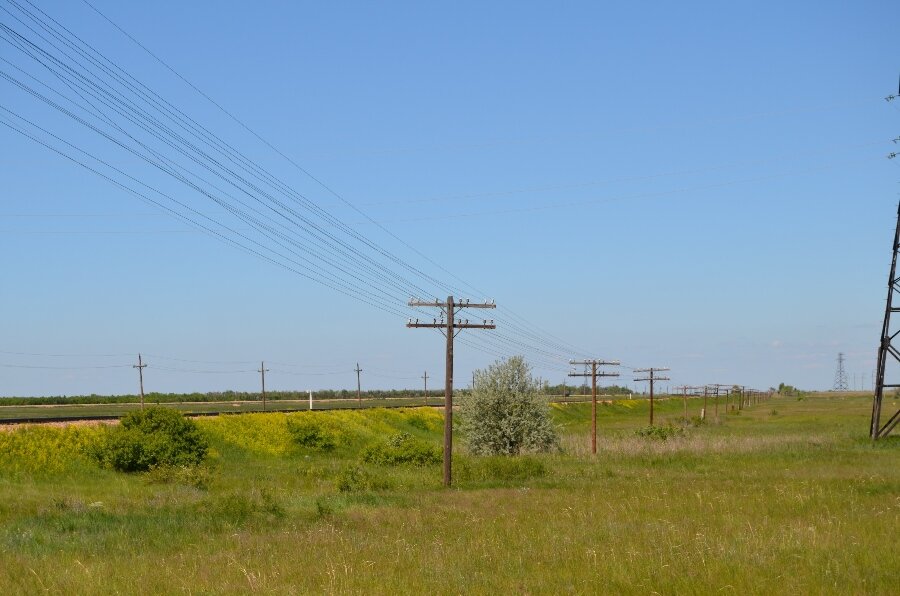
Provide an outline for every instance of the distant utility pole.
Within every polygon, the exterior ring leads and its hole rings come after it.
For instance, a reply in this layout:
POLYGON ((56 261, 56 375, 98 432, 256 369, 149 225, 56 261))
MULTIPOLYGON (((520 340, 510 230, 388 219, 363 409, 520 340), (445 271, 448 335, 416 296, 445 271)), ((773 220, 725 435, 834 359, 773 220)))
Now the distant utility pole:
POLYGON ((262 399, 263 411, 266 411, 266 401, 265 378, 265 373, 270 370, 265 368, 264 362, 261 361, 261 365, 259 370, 257 372, 261 373, 262 399))
POLYGON ((138 355, 138 363, 132 367, 138 369, 139 374, 140 392, 140 399, 141 409, 144 410, 144 396, 143 373, 143 369, 147 367, 147 364, 142 363, 142 358, 140 352, 138 355))
POLYGON ((446 339, 446 350, 444 443, 443 452, 443 485, 449 487, 452 479, 452 406, 453 376, 453 342, 455 335, 464 329, 496 329, 494 322, 485 320, 481 323, 471 323, 466 319, 457 320, 456 316, 459 311, 465 308, 480 308, 491 309, 496 308, 495 302, 473 303, 467 300, 454 301, 453 296, 448 296, 446 302, 435 301, 421 301, 413 299, 407 304, 412 307, 425 307, 440 308, 442 315, 441 320, 435 319, 430 323, 422 323, 418 319, 414 320, 410 319, 407 324, 408 328, 438 328, 446 339))
POLYGON ((704 393, 703 394, 704 398, 702 411, 701 414, 701 419, 705 420, 707 410, 708 402, 708 386, 704 385, 703 389, 704 393))
POLYGON ((428 396, 427 384, 428 376, 427 371, 425 371, 422 378, 423 378, 424 382, 424 400, 426 407, 428 404, 427 400, 428 396))
POLYGON ((598 372, 598 366, 620 366, 619 361, 607 361, 595 359, 589 360, 570 360, 570 365, 583 365, 591 367, 590 373, 584 372, 580 373, 573 371, 569 372, 568 376, 576 377, 581 376, 585 377, 590 375, 592 383, 592 429, 591 442, 592 454, 596 454, 596 442, 597 418, 596 414, 597 410, 597 388, 596 383, 597 377, 618 377, 620 373, 602 372, 598 372))
POLYGON ((683 400, 683 416, 686 422, 687 418, 687 393, 688 389, 692 389, 688 386, 685 385, 680 387, 675 387, 675 391, 681 391, 683 400))
POLYGON ((659 372, 669 371, 671 369, 667 367, 651 367, 647 368, 634 369, 634 373, 647 373, 646 377, 636 378, 633 380, 636 382, 645 381, 649 381, 650 395, 650 426, 653 426, 654 420, 654 382, 662 380, 670 380, 670 378, 666 376, 657 376, 659 372))
POLYGON ((719 396, 723 394, 723 390, 726 398, 726 412, 727 414, 728 397, 733 386, 734 385, 718 384, 714 384, 710 386, 713 387, 715 392, 714 394, 715 400, 715 416, 718 421, 718 412, 719 396))
POLYGON ((738 409, 740 412, 743 408, 746 391, 746 387, 745 386, 741 386, 739 400, 738 409))
POLYGON ((846 372, 844 366, 844 354, 839 352, 837 360, 837 366, 834 380, 833 391, 847 391, 849 390, 846 372))
POLYGON ((361 406, 361 389, 360 374, 362 371, 357 361, 355 370, 357 377, 357 401, 361 406))

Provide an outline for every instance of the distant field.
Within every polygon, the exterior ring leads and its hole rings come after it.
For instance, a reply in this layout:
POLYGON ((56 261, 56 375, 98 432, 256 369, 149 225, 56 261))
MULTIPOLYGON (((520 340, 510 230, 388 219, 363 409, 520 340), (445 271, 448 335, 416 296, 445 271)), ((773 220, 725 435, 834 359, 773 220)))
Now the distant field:
MULTIPOLYGON (((140 403, 108 404, 25 405, 6 406, 0 405, 0 421, 22 418, 49 418, 103 416, 121 416, 130 411, 140 409, 140 403)), ((241 401, 239 402, 197 402, 163 403, 162 407, 174 408, 189 414, 214 413, 234 413, 263 412, 262 401, 241 401)), ((393 407, 419 405, 424 405, 424 398, 363 399, 359 404, 356 400, 335 399, 314 401, 313 409, 318 410, 340 408, 393 407)), ((267 402, 267 411, 303 411, 309 409, 309 400, 280 400, 267 402)), ((435 405, 444 401, 429 397, 429 404, 435 405)), ((148 400, 146 406, 157 405, 148 400)))
MULTIPOLYGON (((869 397, 827 394, 803 398, 777 398, 734 414, 720 409, 720 417, 666 441, 636 435, 649 418, 646 400, 621 401, 599 407, 599 454, 589 455, 589 404, 556 404, 551 407, 563 441, 564 453, 514 458, 485 458, 466 455, 464 439, 457 441, 455 488, 441 489, 439 465, 414 468, 365 464, 359 460, 363 448, 401 430, 438 446, 442 421, 439 409, 336 411, 313 414, 343 437, 333 453, 323 454, 296 447, 286 429, 287 417, 311 414, 258 414, 198 419, 216 449, 211 462, 198 472, 176 478, 142 474, 126 475, 99 469, 79 453, 104 429, 30 427, 0 434, 0 593, 311 593, 394 593, 819 594, 896 594, 900 572, 900 440, 894 437, 873 445, 866 437, 870 405, 869 397)), ((680 398, 658 403, 657 423, 674 422, 684 411, 680 398)), ((688 402, 689 417, 698 415, 702 398, 688 402)))
MULTIPOLYGON (((36 420, 43 419, 74 418, 101 416, 120 417, 128 412, 140 409, 140 403, 77 404, 23 405, 3 405, 0 398, 0 422, 22 419, 36 420)), ((430 396, 427 400, 423 397, 386 398, 364 398, 358 402, 354 399, 333 399, 313 400, 313 410, 370 408, 377 407, 407 407, 427 405, 434 406, 443 405, 443 396, 430 396)), ((187 414, 245 413, 263 411, 262 401, 192 401, 190 402, 165 402, 158 405, 177 409, 187 414)), ((309 411, 309 400, 290 400, 281 399, 267 401, 267 411, 309 411)), ((571 402, 590 401, 590 396, 571 396, 564 399, 571 402)), ((152 400, 146 400, 146 406, 156 405, 152 400)), ((561 396, 555 399, 563 400, 561 396)))

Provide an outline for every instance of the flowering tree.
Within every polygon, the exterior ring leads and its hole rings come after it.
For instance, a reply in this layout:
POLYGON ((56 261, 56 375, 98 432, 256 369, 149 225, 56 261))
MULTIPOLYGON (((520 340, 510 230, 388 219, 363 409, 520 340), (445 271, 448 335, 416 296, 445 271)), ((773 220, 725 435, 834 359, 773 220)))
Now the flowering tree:
POLYGON ((540 383, 532 376, 530 367, 520 355, 497 361, 486 369, 476 371, 474 390, 472 394, 461 398, 459 411, 462 429, 466 436, 470 452, 481 455, 516 455, 523 452, 545 452, 558 448, 559 439, 551 419, 547 401, 540 394, 540 383))

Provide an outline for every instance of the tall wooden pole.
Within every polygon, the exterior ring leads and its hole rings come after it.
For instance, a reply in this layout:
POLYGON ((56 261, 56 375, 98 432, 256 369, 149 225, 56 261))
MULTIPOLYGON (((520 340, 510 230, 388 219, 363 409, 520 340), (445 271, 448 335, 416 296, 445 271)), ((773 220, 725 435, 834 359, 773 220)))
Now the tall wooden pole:
POLYGON ((595 361, 591 363, 592 367, 592 445, 592 454, 596 455, 597 449, 597 363, 595 361))
POLYGON ((670 380, 670 378, 665 376, 658 376, 658 372, 671 370, 666 367, 651 367, 649 368, 632 369, 637 373, 647 372, 649 374, 645 377, 633 379, 637 382, 644 381, 649 381, 650 399, 650 426, 653 426, 654 420, 654 386, 656 381, 665 380, 670 380))
POLYGON ((424 371, 423 377, 422 377, 424 381, 424 403, 426 407, 428 404, 428 395, 427 384, 428 376, 427 371, 424 371))
POLYGON ((266 402, 265 375, 268 369, 265 369, 264 362, 261 361, 261 366, 258 371, 261 375, 261 384, 262 394, 261 392, 263 411, 266 411, 267 407, 266 402))
POLYGON ((452 476, 452 415, 453 369, 454 365, 453 354, 453 343, 455 331, 455 310, 453 296, 448 296, 447 301, 446 344, 445 404, 443 470, 443 483, 445 487, 450 487, 452 476))
POLYGON ((446 321, 440 321, 436 319, 431 323, 421 322, 417 319, 408 321, 407 327, 414 328, 436 328, 446 335, 446 359, 444 421, 443 474, 443 485, 449 487, 452 481, 452 430, 454 337, 457 332, 466 329, 495 329, 494 322, 485 320, 481 323, 471 323, 467 320, 456 321, 457 310, 468 308, 496 308, 495 303, 472 303, 468 300, 454 301, 453 296, 448 296, 447 302, 410 300, 408 305, 412 307, 426 307, 440 308, 446 317, 446 321))
POLYGON ((594 359, 589 360, 570 360, 570 364, 575 365, 585 365, 584 372, 580 373, 574 371, 570 372, 568 376, 578 376, 585 377, 591 375, 591 448, 592 454, 596 454, 597 450, 597 377, 618 377, 620 373, 607 372, 598 370, 598 366, 618 366, 620 362, 594 359), (587 372, 587 365, 590 365, 590 373, 587 372))
POLYGON ((140 352, 138 355, 138 364, 133 366, 133 368, 137 368, 139 372, 140 396, 140 404, 142 411, 144 408, 144 396, 143 373, 142 375, 143 370, 147 365, 142 363, 142 358, 140 352))
POLYGON ((358 362, 357 361, 355 371, 357 375, 357 397, 358 405, 361 405, 361 387, 360 376, 361 370, 358 362))

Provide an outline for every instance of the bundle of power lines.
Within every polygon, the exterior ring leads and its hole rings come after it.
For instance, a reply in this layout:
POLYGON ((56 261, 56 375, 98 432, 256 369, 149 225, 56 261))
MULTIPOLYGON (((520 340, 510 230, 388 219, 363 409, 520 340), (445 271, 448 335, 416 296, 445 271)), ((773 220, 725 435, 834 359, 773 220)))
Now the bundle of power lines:
MULTIPOLYGON (((435 276, 357 230, 248 155, 170 101, 29 0, 6 0, 0 7, 0 43, 6 46, 0 61, 0 79, 6 88, 0 101, 0 123, 146 203, 232 247, 403 320, 426 314, 407 302, 410 296, 485 295, 388 231, 258 135, 125 32, 119 30, 216 107, 301 172, 319 191, 331 195, 453 281, 435 276)), ((556 338, 500 304, 496 317, 497 332, 458 339, 461 343, 497 358, 520 353, 541 369, 565 372, 570 356, 589 357, 587 352, 556 338)))

